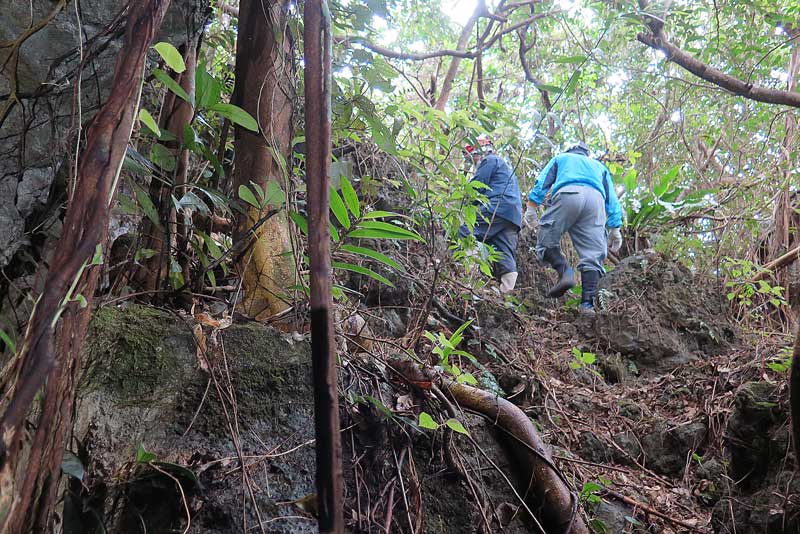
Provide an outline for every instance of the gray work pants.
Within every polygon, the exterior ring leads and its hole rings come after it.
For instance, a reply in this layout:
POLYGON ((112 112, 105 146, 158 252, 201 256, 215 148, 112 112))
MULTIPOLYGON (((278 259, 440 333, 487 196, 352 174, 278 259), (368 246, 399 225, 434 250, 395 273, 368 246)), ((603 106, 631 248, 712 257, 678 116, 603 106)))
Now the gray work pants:
POLYGON ((559 247, 561 238, 565 231, 569 233, 580 260, 578 266, 578 271, 593 270, 604 273, 603 263, 607 254, 607 245, 605 201, 601 193, 590 186, 568 185, 560 189, 550 202, 546 210, 540 219, 536 251, 537 257, 542 261, 546 249, 559 247))

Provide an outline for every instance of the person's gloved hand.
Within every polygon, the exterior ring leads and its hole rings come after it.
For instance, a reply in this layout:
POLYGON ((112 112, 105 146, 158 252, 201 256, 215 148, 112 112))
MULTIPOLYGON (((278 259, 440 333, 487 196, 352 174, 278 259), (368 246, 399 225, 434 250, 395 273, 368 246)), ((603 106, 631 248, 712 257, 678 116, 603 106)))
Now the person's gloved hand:
POLYGON ((535 229, 538 225, 538 215, 536 207, 528 203, 523 218, 523 222, 524 226, 530 229, 535 229))
POLYGON ((622 238, 620 228, 610 228, 608 236, 608 248, 610 252, 616 253, 620 250, 622 243, 622 238))

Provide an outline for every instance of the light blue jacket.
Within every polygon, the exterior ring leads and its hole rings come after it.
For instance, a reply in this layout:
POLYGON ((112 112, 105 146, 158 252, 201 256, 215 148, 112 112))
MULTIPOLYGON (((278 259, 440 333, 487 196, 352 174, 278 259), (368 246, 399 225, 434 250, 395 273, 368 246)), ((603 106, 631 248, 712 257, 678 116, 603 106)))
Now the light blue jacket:
POLYGON ((542 204, 548 192, 553 196, 563 187, 567 185, 587 185, 599 191, 604 196, 607 219, 606 225, 610 228, 619 228, 622 224, 622 212, 610 172, 602 163, 579 153, 567 152, 558 155, 552 158, 540 173, 533 188, 528 195, 528 200, 538 205, 542 204))

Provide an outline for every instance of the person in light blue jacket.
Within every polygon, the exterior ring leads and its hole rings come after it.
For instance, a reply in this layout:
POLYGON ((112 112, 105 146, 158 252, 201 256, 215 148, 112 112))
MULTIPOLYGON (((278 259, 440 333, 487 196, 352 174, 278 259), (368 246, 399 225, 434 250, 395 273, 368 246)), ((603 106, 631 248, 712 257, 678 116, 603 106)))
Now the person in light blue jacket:
POLYGON ((575 285, 575 272, 561 253, 560 241, 563 234, 568 232, 579 257, 578 269, 581 273, 582 295, 580 309, 591 313, 599 279, 605 273, 603 263, 609 250, 616 253, 621 246, 622 212, 610 172, 602 163, 589 157, 589 146, 581 142, 562 153, 552 158, 540 173, 533 188, 528 195, 527 207, 523 219, 526 227, 534 228, 538 225, 536 252, 539 259, 548 263, 560 274, 557 283, 549 290, 548 297, 558 298, 575 285), (544 213, 539 220, 537 208, 544 203, 548 191, 550 196, 544 213))
MULTIPOLYGON (((486 184, 487 188, 480 190, 488 199, 481 206, 481 215, 472 232, 478 241, 491 245, 501 253, 501 258, 493 267, 495 277, 499 280, 501 292, 505 293, 514 289, 517 276, 516 251, 522 223, 522 200, 517 178, 509 164, 495 153, 492 142, 484 134, 478 137, 479 147, 467 145, 464 150, 477 166, 473 179, 486 184)), ((471 233, 466 225, 462 225, 459 230, 459 237, 467 237, 471 233)))

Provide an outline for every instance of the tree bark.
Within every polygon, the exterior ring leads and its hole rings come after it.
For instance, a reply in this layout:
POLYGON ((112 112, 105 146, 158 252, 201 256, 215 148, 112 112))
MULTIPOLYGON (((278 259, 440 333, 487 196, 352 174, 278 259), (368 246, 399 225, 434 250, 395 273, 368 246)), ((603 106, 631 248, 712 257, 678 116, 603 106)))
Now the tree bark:
MULTIPOLYGON (((794 112, 788 112, 785 118, 785 131, 782 146, 782 155, 779 165, 782 181, 782 190, 777 198, 767 239, 767 260, 771 260, 783 255, 784 262, 787 255, 783 253, 797 245, 797 227, 800 222, 800 217, 795 211, 797 204, 797 196, 792 190, 792 175, 795 164, 794 150, 797 131, 797 120, 794 112)), ((792 39, 792 51, 788 68, 787 92, 799 95, 796 91, 800 72, 800 50, 794 38, 800 35, 800 29, 787 28, 786 32, 792 39)), ((782 271, 774 273, 776 283, 786 289, 785 297, 790 306, 789 311, 790 319, 800 301, 795 294, 797 287, 795 282, 796 272, 782 271)), ((791 271, 794 262, 787 261, 791 271)))
POLYGON ((330 91, 331 77, 331 32, 330 15, 325 0, 306 0, 304 11, 305 104, 306 140, 308 149, 306 162, 309 227, 311 334, 315 415, 316 455, 316 480, 320 533, 340 534, 344 533, 343 506, 343 482, 334 331, 332 311, 330 239, 329 228, 329 178, 331 155, 330 91))
POLYGON ((133 4, 126 28, 125 45, 116 65, 111 94, 88 130, 86 147, 81 157, 76 179, 76 192, 67 207, 63 235, 54 254, 53 268, 49 271, 42 294, 30 319, 25 339, 17 354, 7 368, 2 394, 0 428, 0 530, 4 533, 49 532, 60 478, 60 466, 72 422, 73 406, 81 353, 87 330, 92 302, 100 271, 93 258, 107 240, 109 217, 123 159, 130 136, 141 88, 143 70, 150 43, 160 25, 169 4, 169 0, 144 0, 133 4), (33 439, 29 442, 25 424, 35 399, 46 380, 44 395, 38 408, 33 439), (80 294, 87 304, 82 307, 75 300, 80 294))
MULTIPOLYGON (((236 79, 233 101, 257 119, 261 131, 255 133, 237 126, 235 132, 234 191, 253 182, 266 190, 269 182, 274 182, 286 190, 287 163, 291 161, 292 120, 295 71, 292 55, 292 40, 287 25, 289 1, 283 0, 264 3, 258 0, 242 0, 239 9, 239 24, 235 73, 236 79)), ((236 267, 243 281, 244 297, 241 311, 258 319, 278 313, 288 308, 287 288, 296 284, 297 276, 292 251, 287 213, 282 212, 261 226, 252 245, 236 267)), ((246 237, 248 229, 267 211, 248 206, 246 214, 239 216, 234 237, 234 243, 246 237)))

